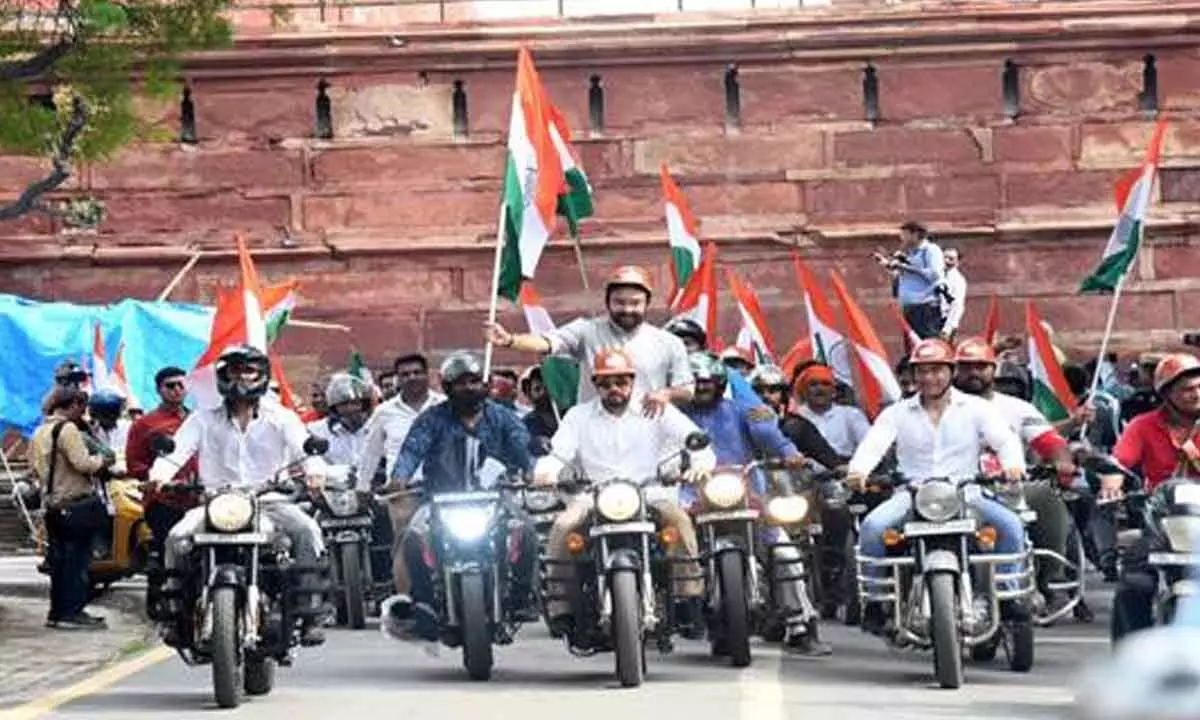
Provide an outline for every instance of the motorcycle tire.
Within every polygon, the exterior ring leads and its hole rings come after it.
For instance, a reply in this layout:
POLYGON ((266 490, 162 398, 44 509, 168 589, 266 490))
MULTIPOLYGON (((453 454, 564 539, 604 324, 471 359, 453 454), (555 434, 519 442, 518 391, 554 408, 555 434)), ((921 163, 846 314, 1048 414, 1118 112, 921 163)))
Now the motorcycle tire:
POLYGON ((931 575, 928 580, 928 590, 930 594, 930 616, 931 633, 934 649, 934 662, 936 679, 942 688, 955 689, 961 687, 963 680, 963 668, 961 647, 955 612, 955 577, 949 573, 939 572, 931 575))
POLYGON ((621 569, 612 573, 609 583, 612 603, 612 628, 615 654, 615 672, 621 687, 636 687, 642 684, 645 672, 642 634, 640 618, 640 602, 636 572, 632 569, 621 569))
POLYGON ((982 663, 989 663, 995 660, 999 646, 999 638, 992 638, 985 642, 974 646, 970 650, 970 654, 972 661, 982 663))
POLYGON ((218 707, 225 709, 235 708, 240 705, 244 683, 239 627, 239 616, 236 589, 231 587, 218 587, 213 590, 211 597, 213 622, 211 642, 212 674, 215 699, 218 707))
POLYGON ((357 630, 365 627, 366 613, 365 606, 363 572, 359 545, 352 543, 348 543, 340 546, 339 554, 341 577, 344 587, 344 606, 346 623, 349 628, 357 630))
POLYGON ((844 602, 842 609, 842 623, 846 626, 856 626, 860 624, 862 612, 858 585, 856 553, 857 549, 853 533, 848 533, 843 548, 844 565, 840 577, 844 602))
POLYGON ((494 661, 488 609, 489 605, 484 578, 479 572, 469 572, 459 577, 460 603, 460 626, 462 634, 463 662, 469 677, 476 681, 486 681, 490 679, 494 661))
POLYGON ((1035 630, 1032 622, 1018 622, 1011 625, 1008 629, 1008 653, 1009 667, 1011 671, 1021 673, 1029 672, 1033 668, 1035 657, 1035 630))
POLYGON ((275 679, 276 661, 272 658, 268 657, 259 659, 246 661, 244 672, 244 682, 243 686, 246 694, 252 696, 261 696, 269 694, 273 689, 275 679))
POLYGON ((751 664, 750 631, 750 615, 746 587, 745 561, 740 552, 726 552, 720 555, 717 571, 722 597, 722 605, 721 610, 724 628, 725 647, 734 667, 745 667, 751 664))

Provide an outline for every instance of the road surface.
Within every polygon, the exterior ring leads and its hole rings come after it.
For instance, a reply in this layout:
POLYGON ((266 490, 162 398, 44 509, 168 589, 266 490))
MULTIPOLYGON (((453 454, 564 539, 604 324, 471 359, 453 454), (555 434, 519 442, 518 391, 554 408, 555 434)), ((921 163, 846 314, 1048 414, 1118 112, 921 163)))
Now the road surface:
MULTIPOLYGON (((674 655, 649 654, 650 677, 641 689, 621 689, 613 686, 611 654, 574 659, 539 626, 525 626, 514 645, 497 650, 497 668, 490 683, 467 681, 457 652, 443 647, 440 657, 429 657, 421 647, 385 639, 375 627, 364 631, 331 631, 326 646, 302 652, 293 668, 280 670, 273 695, 251 699, 227 716, 248 720, 397 720, 664 720, 798 720, 817 717, 823 720, 948 720, 1064 718, 1073 699, 1071 686, 1083 661, 1107 654, 1106 613, 1101 611, 1095 623, 1087 627, 1070 621, 1039 633, 1037 665, 1031 674, 1015 674, 1003 667, 1003 654, 994 666, 967 665, 967 685, 954 692, 934 687, 928 654, 888 651, 879 640, 853 629, 827 623, 824 632, 836 651, 833 657, 814 659, 783 655, 775 648, 758 645, 753 666, 738 671, 709 657, 703 643, 679 641, 674 655)), ((166 716, 174 720, 213 719, 209 667, 187 668, 173 655, 94 693, 63 704, 47 716, 59 720, 131 720, 166 716)), ((1098 596, 1092 606, 1099 610, 1107 604, 1098 596)))

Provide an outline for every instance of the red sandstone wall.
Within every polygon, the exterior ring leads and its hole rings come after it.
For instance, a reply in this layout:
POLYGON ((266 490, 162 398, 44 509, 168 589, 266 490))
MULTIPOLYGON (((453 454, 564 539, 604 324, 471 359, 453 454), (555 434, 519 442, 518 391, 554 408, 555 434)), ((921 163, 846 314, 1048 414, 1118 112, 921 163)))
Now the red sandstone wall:
MULTIPOLYGON (((979 327, 988 294, 1003 296, 1004 330, 1019 330, 1022 299, 1032 297, 1069 346, 1089 347, 1103 327, 1105 299, 1074 296, 1076 284, 1098 257, 1113 216, 1112 185, 1123 170, 1138 164, 1151 128, 1137 113, 1143 54, 1156 52, 1162 105, 1172 118, 1149 244, 1116 326, 1121 343, 1170 342, 1179 329, 1200 326, 1200 244, 1195 225, 1200 187, 1200 50, 1131 42, 1114 50, 1067 54, 1052 51, 873 57, 879 73, 881 121, 875 128, 862 120, 860 60, 789 61, 778 57, 740 60, 742 126, 726 129, 722 63, 712 59, 667 63, 616 57, 546 62, 542 76, 579 137, 578 148, 595 187, 598 217, 585 228, 585 257, 593 284, 616 262, 643 261, 667 279, 657 167, 667 160, 724 258, 758 289, 778 339, 785 347, 803 328, 787 254, 795 242, 818 271, 836 266, 859 291, 883 334, 891 335, 882 278, 866 258, 905 217, 926 221, 962 249, 973 292, 965 327, 979 327), (999 69, 1006 57, 1021 64, 1021 117, 1003 118, 999 69), (587 133, 587 78, 600 73, 607 91, 604 132, 587 133)), ((156 294, 195 247, 227 250, 238 231, 264 250, 259 262, 266 275, 305 277, 300 317, 351 324, 355 340, 374 360, 414 346, 436 351, 475 343, 487 297, 506 120, 512 91, 511 68, 477 60, 452 71, 354 69, 350 64, 325 73, 330 78, 337 140, 311 140, 316 75, 221 78, 217 72, 193 76, 199 146, 143 146, 80 174, 76 187, 105 199, 111 214, 99 236, 63 237, 41 217, 0 226, 0 291, 93 302, 156 294), (452 138, 450 92, 455 79, 465 81, 469 104, 470 138, 452 138), (280 248, 285 235, 299 247, 280 248)), ((549 252, 538 283, 558 320, 596 309, 595 293, 583 293, 570 249, 549 252)), ((297 329, 284 339, 287 351, 328 365, 344 362, 344 337, 297 329)), ((175 293, 175 299, 207 300, 214 282, 232 274, 229 256, 206 259, 175 293)), ((0 196, 8 196, 39 171, 31 160, 0 157, 0 196)), ((173 108, 156 110, 168 127, 176 122, 173 108)))

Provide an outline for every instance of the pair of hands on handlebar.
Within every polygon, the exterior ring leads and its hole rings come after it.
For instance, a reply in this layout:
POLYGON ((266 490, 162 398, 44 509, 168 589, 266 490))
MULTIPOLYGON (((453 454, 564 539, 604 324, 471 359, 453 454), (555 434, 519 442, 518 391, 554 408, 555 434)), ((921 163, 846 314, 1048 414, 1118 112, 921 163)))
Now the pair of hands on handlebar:
MULTIPOLYGON (((868 475, 861 473, 852 473, 847 474, 846 481, 847 485, 853 490, 861 492, 865 489, 868 475)), ((1010 483, 1015 483, 1024 479, 1025 473, 1023 469, 1019 468, 1005 468, 1003 471, 1003 476, 1006 481, 1010 483)))

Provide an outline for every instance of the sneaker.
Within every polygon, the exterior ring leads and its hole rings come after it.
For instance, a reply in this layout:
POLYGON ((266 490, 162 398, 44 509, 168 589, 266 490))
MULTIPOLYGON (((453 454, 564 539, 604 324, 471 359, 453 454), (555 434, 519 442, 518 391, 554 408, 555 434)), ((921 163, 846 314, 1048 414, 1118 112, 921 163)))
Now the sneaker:
POLYGON ((830 645, 819 640, 815 632, 810 632, 808 627, 800 625, 788 629, 783 645, 784 649, 789 653, 811 657, 822 657, 832 655, 832 649, 830 645))
POLYGON ((96 615, 81 611, 79 614, 80 617, 91 623, 101 625, 106 625, 107 621, 105 617, 96 615))
POLYGON ((66 618, 60 618, 54 625, 54 629, 67 630, 104 630, 108 628, 105 624, 95 622, 87 616, 80 616, 83 614, 79 614, 66 618))

